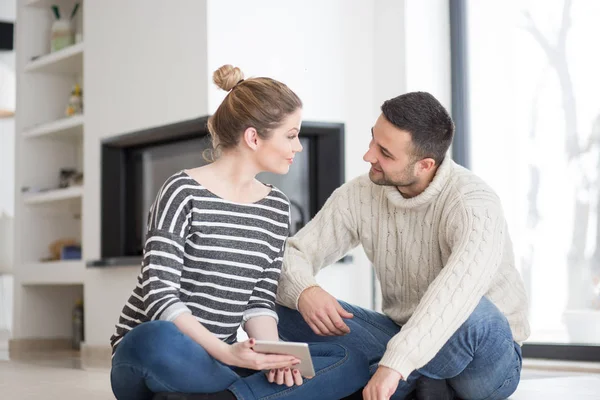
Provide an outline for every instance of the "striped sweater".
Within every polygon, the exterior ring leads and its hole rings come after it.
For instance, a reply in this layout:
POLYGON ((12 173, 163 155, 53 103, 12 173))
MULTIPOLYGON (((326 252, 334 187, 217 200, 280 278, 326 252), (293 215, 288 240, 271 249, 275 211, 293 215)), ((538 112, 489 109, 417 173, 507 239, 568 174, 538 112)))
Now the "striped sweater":
POLYGON ((220 339, 230 343, 235 342, 237 329, 251 317, 267 315, 277 319, 275 311, 275 298, 282 261, 282 254, 289 230, 290 211, 288 198, 274 186, 266 197, 252 204, 241 204, 225 200, 210 192, 183 171, 169 178, 160 190, 148 214, 148 229, 141 269, 136 285, 122 310, 115 332, 110 341, 114 351, 127 332, 142 323, 154 320, 172 321, 183 313, 190 313, 205 327, 220 339))

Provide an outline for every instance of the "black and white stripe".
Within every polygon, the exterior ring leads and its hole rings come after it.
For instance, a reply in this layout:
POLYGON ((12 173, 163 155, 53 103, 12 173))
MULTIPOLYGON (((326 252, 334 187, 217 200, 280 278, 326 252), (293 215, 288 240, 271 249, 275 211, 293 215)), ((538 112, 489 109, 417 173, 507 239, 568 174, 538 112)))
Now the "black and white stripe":
POLYGON ((182 171, 168 179, 161 189, 149 212, 147 236, 141 270, 136 286, 124 307, 111 340, 113 351, 127 332, 144 322, 158 319, 172 321, 182 313, 189 312, 209 330, 218 337, 229 342, 234 341, 239 325, 253 316, 268 315, 278 319, 275 310, 275 299, 281 266, 284 246, 289 230, 289 199, 275 187, 268 196, 253 204, 238 204, 218 197, 182 171))

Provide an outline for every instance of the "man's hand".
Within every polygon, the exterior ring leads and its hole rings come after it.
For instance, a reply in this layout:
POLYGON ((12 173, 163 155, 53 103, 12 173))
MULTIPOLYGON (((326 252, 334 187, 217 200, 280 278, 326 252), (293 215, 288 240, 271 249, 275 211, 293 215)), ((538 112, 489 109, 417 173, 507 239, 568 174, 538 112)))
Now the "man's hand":
POLYGON ((364 400, 388 400, 395 392, 402 377, 401 374, 394 370, 380 365, 377 370, 364 389, 362 394, 364 400))
POLYGON ((322 288, 315 286, 304 290, 301 294, 298 303, 298 310, 312 330, 318 335, 325 336, 341 336, 350 332, 349 328, 345 323, 342 318, 354 318, 352 314, 343 309, 337 300, 322 288))

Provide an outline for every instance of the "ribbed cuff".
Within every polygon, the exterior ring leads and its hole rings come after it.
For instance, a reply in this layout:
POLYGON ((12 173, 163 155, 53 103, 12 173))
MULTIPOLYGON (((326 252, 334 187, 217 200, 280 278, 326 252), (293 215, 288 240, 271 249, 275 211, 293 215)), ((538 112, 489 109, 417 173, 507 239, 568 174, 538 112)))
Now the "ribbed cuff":
POLYGON ((393 351, 388 349, 382 358, 379 363, 380 366, 384 366, 392 369, 400 373, 403 380, 406 380, 409 375, 416 369, 416 363, 412 360, 407 357, 405 353, 401 352, 393 351))
POLYGON ((311 276, 295 276, 289 279, 288 285, 286 287, 286 293, 282 296, 288 299, 289 304, 293 304, 294 309, 298 310, 298 302, 301 294, 305 290, 311 287, 319 286, 314 276, 310 275, 311 276))
POLYGON ((181 314, 186 313, 192 314, 191 310, 184 304, 180 302, 176 302, 170 306, 165 309, 160 315, 159 319, 171 322, 181 314))
POLYGON ((279 320, 277 313, 270 309, 264 308, 252 308, 254 309, 249 309, 244 312, 242 324, 241 325, 243 330, 247 321, 253 318, 261 316, 268 316, 274 318, 277 324, 279 320))

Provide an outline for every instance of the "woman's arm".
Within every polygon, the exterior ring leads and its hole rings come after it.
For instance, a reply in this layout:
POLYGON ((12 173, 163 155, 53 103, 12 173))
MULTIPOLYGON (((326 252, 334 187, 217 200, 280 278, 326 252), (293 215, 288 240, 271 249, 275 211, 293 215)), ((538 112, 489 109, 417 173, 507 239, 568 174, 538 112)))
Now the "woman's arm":
POLYGON ((273 317, 269 316, 257 316, 250 319, 245 323, 244 328, 249 338, 253 338, 259 340, 279 341, 278 333, 277 322, 273 317))
POLYGON ((185 334, 201 346, 214 358, 228 365, 232 365, 230 358, 229 360, 230 354, 229 345, 218 338, 207 329, 192 315, 188 313, 184 313, 175 318, 173 322, 181 332, 185 334))
POLYGON ((181 332, 187 335, 204 348, 211 356, 225 364, 235 366, 257 370, 271 370, 283 368, 288 368, 300 362, 294 356, 265 354, 257 353, 252 350, 255 340, 251 339, 243 342, 230 345, 221 341, 209 331, 190 314, 186 313, 178 316, 173 322, 181 332))

